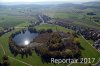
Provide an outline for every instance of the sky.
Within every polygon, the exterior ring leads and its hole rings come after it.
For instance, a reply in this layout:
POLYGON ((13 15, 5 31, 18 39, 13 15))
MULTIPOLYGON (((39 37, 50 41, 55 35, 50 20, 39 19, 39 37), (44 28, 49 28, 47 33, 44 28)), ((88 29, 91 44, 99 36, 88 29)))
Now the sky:
POLYGON ((61 2, 59 1, 68 2, 83 2, 96 1, 100 1, 100 0, 0 0, 0 3, 11 2, 50 2, 48 1, 52 2, 54 1, 58 1, 61 2))

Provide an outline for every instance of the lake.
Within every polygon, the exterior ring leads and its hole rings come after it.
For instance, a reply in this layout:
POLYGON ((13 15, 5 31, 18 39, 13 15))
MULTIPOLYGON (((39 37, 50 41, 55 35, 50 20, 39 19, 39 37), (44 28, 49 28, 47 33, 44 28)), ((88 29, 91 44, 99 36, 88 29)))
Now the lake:
POLYGON ((29 45, 31 41, 33 41, 34 38, 38 36, 38 33, 34 32, 36 33, 32 32, 29 32, 31 31, 27 30, 23 33, 22 31, 21 33, 16 35, 13 39, 13 40, 17 46, 24 46, 29 45))

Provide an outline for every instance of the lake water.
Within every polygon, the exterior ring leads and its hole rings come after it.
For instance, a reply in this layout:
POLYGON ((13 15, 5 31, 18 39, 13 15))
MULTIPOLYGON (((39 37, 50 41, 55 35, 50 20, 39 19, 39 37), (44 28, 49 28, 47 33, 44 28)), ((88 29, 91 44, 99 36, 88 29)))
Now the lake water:
POLYGON ((27 30, 23 33, 22 31, 21 33, 16 35, 13 39, 13 41, 14 41, 16 45, 21 46, 25 46, 29 44, 30 44, 30 43, 34 38, 38 36, 38 33, 33 33, 32 31, 32 33, 28 30, 27 30))

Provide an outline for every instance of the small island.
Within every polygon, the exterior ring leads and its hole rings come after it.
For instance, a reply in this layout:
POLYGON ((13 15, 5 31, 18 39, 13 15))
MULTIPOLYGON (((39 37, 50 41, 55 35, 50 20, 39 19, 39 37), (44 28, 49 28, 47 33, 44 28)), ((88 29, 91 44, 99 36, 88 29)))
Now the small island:
POLYGON ((69 33, 59 32, 53 32, 51 33, 44 33, 38 36, 35 40, 35 42, 40 43, 41 43, 41 45, 36 47, 35 48, 36 53, 40 56, 41 56, 43 62, 50 62, 50 59, 53 58, 59 59, 60 57, 60 59, 63 58, 77 58, 77 59, 81 57, 80 44, 80 42, 76 40, 76 36, 68 32, 69 33))

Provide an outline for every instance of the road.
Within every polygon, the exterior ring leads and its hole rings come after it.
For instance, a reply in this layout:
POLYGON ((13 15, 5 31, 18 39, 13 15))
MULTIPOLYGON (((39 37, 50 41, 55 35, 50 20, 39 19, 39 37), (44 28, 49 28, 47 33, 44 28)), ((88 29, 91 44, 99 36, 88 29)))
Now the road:
POLYGON ((3 52, 5 56, 5 51, 1 43, 0 44, 0 45, 3 51, 3 52))
POLYGON ((40 14, 39 17, 41 19, 42 23, 40 24, 46 24, 42 17, 41 16, 40 14))

